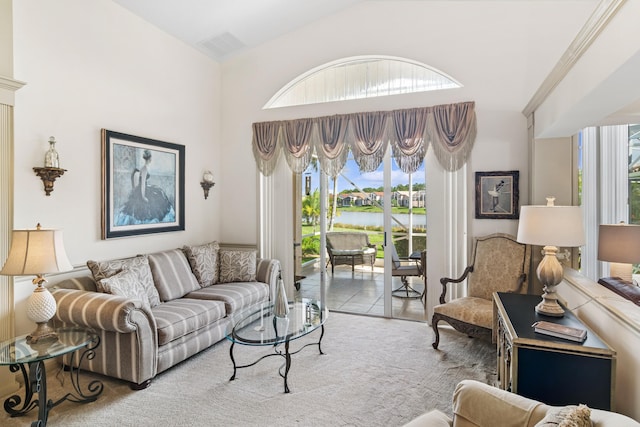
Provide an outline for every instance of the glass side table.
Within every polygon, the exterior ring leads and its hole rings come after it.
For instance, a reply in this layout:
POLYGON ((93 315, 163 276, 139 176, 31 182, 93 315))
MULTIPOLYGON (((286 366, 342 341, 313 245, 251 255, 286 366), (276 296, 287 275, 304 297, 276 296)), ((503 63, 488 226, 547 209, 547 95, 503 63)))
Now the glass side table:
POLYGON ((24 401, 20 395, 9 396, 4 403, 4 409, 12 417, 23 416, 34 408, 38 406, 38 419, 31 424, 32 427, 42 427, 46 426, 49 411, 54 407, 67 400, 78 403, 88 403, 96 400, 103 390, 103 383, 97 380, 91 381, 85 388, 81 387, 79 375, 81 361, 92 359, 95 355, 94 349, 101 343, 98 335, 89 329, 77 327, 57 328, 58 339, 39 340, 35 343, 27 343, 26 334, 0 343, 0 365, 7 365, 12 373, 21 371, 23 377, 25 390, 24 401), (68 354, 70 358, 68 368, 74 392, 70 392, 55 400, 47 399, 47 382, 45 366, 45 360, 68 354))

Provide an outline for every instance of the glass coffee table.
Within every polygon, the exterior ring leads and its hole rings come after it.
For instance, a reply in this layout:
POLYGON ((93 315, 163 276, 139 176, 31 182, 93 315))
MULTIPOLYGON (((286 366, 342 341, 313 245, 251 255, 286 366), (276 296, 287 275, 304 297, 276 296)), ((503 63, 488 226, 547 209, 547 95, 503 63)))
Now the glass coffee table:
POLYGON ((56 328, 57 339, 42 339, 35 342, 29 342, 26 335, 19 336, 0 343, 0 365, 8 365, 11 372, 21 371, 25 388, 24 399, 18 395, 14 395, 7 398, 4 403, 4 408, 11 417, 22 416, 38 406, 38 420, 33 422, 32 426, 42 427, 46 426, 49 410, 66 400, 78 403, 94 402, 103 391, 103 385, 101 381, 93 380, 85 388, 81 387, 79 375, 79 367, 82 360, 93 358, 100 339, 96 333, 87 329, 78 327, 56 328), (74 393, 69 392, 56 400, 47 399, 47 379, 45 367, 45 360, 70 354, 69 370, 74 393))
POLYGON ((233 315, 226 332, 226 338, 231 341, 230 356, 233 366, 233 374, 229 380, 234 380, 238 369, 253 366, 265 358, 278 355, 286 360, 279 370, 279 374, 284 380, 284 393, 290 393, 287 381, 288 374, 291 366, 291 355, 296 354, 306 347, 317 345, 320 354, 324 354, 321 348, 321 343, 324 333, 324 324, 327 319, 329 311, 326 307, 322 307, 319 301, 311 299, 303 299, 289 302, 289 314, 285 317, 276 317, 273 313, 273 302, 254 305, 233 315), (234 349, 236 344, 252 346, 273 346, 273 352, 265 355, 252 363, 238 366, 234 357, 234 349), (319 340, 305 345, 293 352, 289 351, 290 342, 309 334, 318 329, 321 330, 319 340))

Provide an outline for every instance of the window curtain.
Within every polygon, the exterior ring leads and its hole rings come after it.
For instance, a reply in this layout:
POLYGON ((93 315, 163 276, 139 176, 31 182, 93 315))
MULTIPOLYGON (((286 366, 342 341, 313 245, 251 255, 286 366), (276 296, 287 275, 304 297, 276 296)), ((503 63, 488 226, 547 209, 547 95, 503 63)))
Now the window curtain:
POLYGON ((253 123, 253 139, 252 143, 254 156, 257 166, 261 173, 265 176, 270 176, 275 169, 279 156, 280 145, 278 143, 278 138, 280 130, 280 122, 264 122, 260 123, 253 123))
POLYGON ((312 123, 312 119, 300 119, 302 120, 289 121, 282 123, 282 136, 283 152, 286 160, 292 172, 298 174, 304 172, 310 163, 313 152, 311 143, 312 123))
POLYGON ((415 172, 419 168, 422 163, 427 151, 427 146, 425 143, 425 137, 428 113, 426 109, 413 109, 409 110, 401 110, 393 112, 393 125, 394 137, 391 142, 394 157, 399 168, 407 174, 415 172))
POLYGON ((476 136, 475 102, 460 103, 385 112, 372 112, 285 121, 253 123, 253 152, 258 168, 263 175, 269 176, 275 168, 280 151, 282 151, 293 173, 302 173, 307 167, 315 150, 323 172, 334 178, 343 168, 350 149, 362 173, 377 170, 390 144, 397 165, 404 173, 413 173, 420 167, 430 145, 434 147, 434 152, 439 162, 446 171, 455 172, 464 165, 472 149, 476 136))
POLYGON ((439 162, 446 171, 455 171, 465 164, 476 137, 476 120, 474 107, 474 103, 470 102, 464 103, 444 105, 433 107, 430 115, 431 121, 427 129, 430 141, 434 148, 434 151, 439 162))
POLYGON ((361 172, 372 172, 376 170, 382 161, 386 151, 388 139, 386 136, 386 123, 387 115, 382 112, 375 112, 371 113, 360 113, 354 114, 351 118, 352 133, 354 137, 352 141, 351 148, 355 160, 358 165, 361 172))
POLYGON ((334 178, 340 173, 346 163, 348 157, 349 147, 346 141, 347 129, 349 121, 348 116, 341 115, 337 116, 323 117, 316 119, 316 131, 313 143, 320 164, 322 169, 329 177, 334 178))

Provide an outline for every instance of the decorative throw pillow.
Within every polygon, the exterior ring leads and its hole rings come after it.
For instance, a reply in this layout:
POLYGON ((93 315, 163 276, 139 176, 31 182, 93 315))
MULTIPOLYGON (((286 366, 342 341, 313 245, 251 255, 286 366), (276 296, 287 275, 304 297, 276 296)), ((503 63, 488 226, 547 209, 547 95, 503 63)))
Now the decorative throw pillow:
POLYGON ((112 294, 134 299, 138 299, 142 301, 143 305, 150 307, 150 303, 146 288, 144 286, 140 281, 138 271, 124 269, 118 273, 109 277, 101 279, 99 282, 101 288, 104 293, 112 294))
POLYGON ((192 271, 185 254, 181 249, 172 249, 150 254, 148 256, 154 283, 157 288, 161 300, 165 302, 180 298, 190 292, 201 289, 201 287, 192 271))
POLYGON ((197 246, 184 246, 183 250, 188 260, 192 270, 201 287, 206 287, 218 282, 218 261, 219 245, 217 241, 206 244, 197 246))
POLYGON ((537 427, 592 427, 590 416, 591 410, 585 405, 581 404, 577 406, 573 405, 562 407, 553 407, 549 409, 545 417, 534 426, 537 427))
POLYGON ((158 292, 154 284, 147 255, 142 255, 136 257, 104 261, 87 261, 87 266, 91 271, 95 281, 98 291, 102 292, 100 281, 105 278, 112 276, 126 269, 136 272, 139 280, 146 290, 150 304, 150 307, 154 307, 160 304, 158 292))
POLYGON ((219 278, 219 283, 242 282, 250 282, 256 280, 256 251, 220 249, 219 254, 220 269, 219 278))

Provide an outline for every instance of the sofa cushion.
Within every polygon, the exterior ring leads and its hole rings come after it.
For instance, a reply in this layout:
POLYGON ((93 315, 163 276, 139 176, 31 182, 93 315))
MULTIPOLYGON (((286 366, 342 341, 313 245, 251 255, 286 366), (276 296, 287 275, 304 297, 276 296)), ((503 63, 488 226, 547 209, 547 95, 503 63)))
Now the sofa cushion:
POLYGON ((150 303, 146 288, 139 279, 138 273, 134 270, 125 269, 114 275, 100 280, 99 285, 103 292, 109 294, 122 296, 128 298, 141 300, 144 306, 150 307, 150 303))
POLYGON ((235 282, 237 283, 219 284, 194 291, 186 295, 185 298, 201 299, 222 301, 224 302, 227 314, 233 313, 257 303, 269 300, 269 288, 267 284, 260 282, 235 282))
POLYGON ((201 287, 209 286, 218 282, 218 260, 219 246, 218 242, 215 241, 207 244, 196 246, 184 246, 183 250, 188 260, 192 270, 201 287))
POLYGON ((165 302, 179 298, 192 291, 200 288, 188 262, 185 255, 181 249, 175 249, 155 253, 148 256, 154 283, 158 291, 161 300, 165 302))
POLYGON ((591 410, 585 405, 581 404, 577 406, 572 405, 561 407, 553 407, 549 409, 546 416, 539 422, 534 427, 591 427, 592 425, 590 418, 591 410))
POLYGON ((150 306, 153 307, 160 303, 159 295, 154 283, 150 268, 149 260, 146 254, 136 257, 121 259, 117 259, 105 261, 95 261, 91 260, 87 261, 87 265, 91 272, 96 283, 96 287, 99 292, 104 292, 100 287, 100 280, 114 275, 126 269, 127 270, 135 271, 141 284, 143 285, 148 295, 150 306))
POLYGON ((256 275, 257 254, 255 250, 242 250, 220 249, 219 253, 220 259, 219 283, 242 282, 248 282, 255 281, 256 275))
POLYGON ((158 334, 158 345, 162 346, 170 342, 202 328, 219 320, 225 316, 225 309, 224 304, 220 301, 188 299, 184 298, 180 298, 167 302, 163 303, 152 309, 152 312, 156 321, 158 334))

